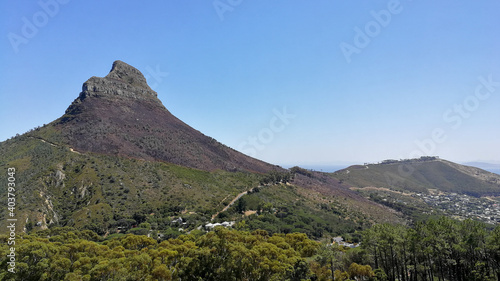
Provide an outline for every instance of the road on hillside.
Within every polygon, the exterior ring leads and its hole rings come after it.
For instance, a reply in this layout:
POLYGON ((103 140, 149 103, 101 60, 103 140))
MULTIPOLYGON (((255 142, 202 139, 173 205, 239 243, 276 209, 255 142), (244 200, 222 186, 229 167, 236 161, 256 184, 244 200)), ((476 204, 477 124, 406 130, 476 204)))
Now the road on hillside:
POLYGON ((249 192, 252 192, 253 190, 253 188, 248 191, 245 191, 240 193, 225 207, 220 211, 213 215, 211 219, 213 220, 218 214, 225 211, 229 208, 240 198, 249 192))

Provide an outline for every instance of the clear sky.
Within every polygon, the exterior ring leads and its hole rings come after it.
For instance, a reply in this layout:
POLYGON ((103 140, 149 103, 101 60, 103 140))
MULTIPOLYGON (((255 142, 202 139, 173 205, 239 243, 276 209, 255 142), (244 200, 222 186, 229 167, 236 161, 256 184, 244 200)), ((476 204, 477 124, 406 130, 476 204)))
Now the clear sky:
POLYGON ((350 163, 376 162, 386 159, 414 158, 423 155, 437 155, 453 161, 500 161, 500 2, 495 0, 473 1, 388 0, 380 1, 217 0, 213 1, 81 1, 55 0, 23 1, 0 1, 1 66, 0 85, 0 141, 57 119, 78 95, 84 82, 92 76, 106 76, 114 60, 122 60, 141 70, 164 104, 172 113, 191 126, 229 146, 271 163, 285 165, 332 165, 350 163))

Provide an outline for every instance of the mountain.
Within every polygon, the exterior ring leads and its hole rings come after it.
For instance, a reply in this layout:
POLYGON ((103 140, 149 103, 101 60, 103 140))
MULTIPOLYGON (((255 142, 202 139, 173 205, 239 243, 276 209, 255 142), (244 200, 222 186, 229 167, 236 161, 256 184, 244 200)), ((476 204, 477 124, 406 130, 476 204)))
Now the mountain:
POLYGON ((47 138, 55 143, 67 145, 80 152, 90 152, 121 156, 153 161, 163 161, 193 168, 209 171, 218 169, 230 171, 248 171, 264 173, 277 168, 275 166, 247 156, 222 144, 192 128, 174 116, 166 109, 158 98, 156 93, 148 86, 146 80, 139 70, 121 61, 115 61, 109 74, 105 78, 92 77, 83 84, 82 91, 77 99, 69 106, 64 115, 53 124, 55 130, 61 133, 62 138, 57 139, 47 138))
MULTIPOLYGON (((44 229, 51 226, 65 226, 92 230, 104 236, 119 232, 147 233, 154 231, 166 236, 199 228, 210 222, 236 221, 241 229, 263 229, 273 232, 303 232, 317 239, 325 235, 337 235, 362 229, 379 222, 405 222, 398 212, 364 197, 327 174, 314 172, 296 167, 289 170, 249 157, 226 146, 192 128, 171 114, 148 85, 140 71, 122 61, 115 61, 107 77, 92 77, 83 84, 82 91, 61 117, 51 123, 0 143, 0 183, 8 182, 8 168, 15 168, 16 198, 15 216, 18 220, 18 229, 26 231, 44 229)), ((0 212, 0 229, 6 230, 6 213, 0 212)), ((0 188, 0 197, 7 198, 7 190, 0 188)))
POLYGON ((423 157, 418 159, 404 160, 400 161, 394 160, 386 160, 381 163, 377 164, 354 165, 334 173, 332 175, 353 187, 383 187, 398 191, 424 193, 428 193, 433 190, 471 195, 477 197, 492 195, 493 196, 500 196, 500 176, 496 174, 475 167, 462 165, 434 157, 423 157))

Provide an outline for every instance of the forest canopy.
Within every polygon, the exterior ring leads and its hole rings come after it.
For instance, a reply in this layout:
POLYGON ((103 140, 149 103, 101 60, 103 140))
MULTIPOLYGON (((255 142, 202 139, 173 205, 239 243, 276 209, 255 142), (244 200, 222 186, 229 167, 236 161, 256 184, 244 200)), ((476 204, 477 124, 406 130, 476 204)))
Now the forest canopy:
POLYGON ((265 230, 242 231, 217 227, 214 231, 206 232, 196 230, 186 234, 164 240, 157 240, 145 235, 126 234, 103 238, 89 230, 80 231, 73 228, 57 227, 20 236, 16 241, 16 264, 15 273, 7 272, 9 248, 6 235, 1 237, 0 280, 168 280, 298 280, 467 280, 500 280, 500 226, 490 230, 483 224, 470 220, 459 222, 445 217, 417 224, 413 227, 385 224, 376 225, 362 233, 361 247, 351 249, 329 241, 319 242, 310 239, 303 233, 276 234, 271 235, 265 230))

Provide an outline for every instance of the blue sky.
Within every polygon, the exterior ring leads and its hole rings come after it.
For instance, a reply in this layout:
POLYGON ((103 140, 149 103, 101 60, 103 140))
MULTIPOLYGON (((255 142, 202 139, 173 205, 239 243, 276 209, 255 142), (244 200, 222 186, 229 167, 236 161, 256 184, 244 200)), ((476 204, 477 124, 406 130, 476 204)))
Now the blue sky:
POLYGON ((84 82, 92 76, 106 76, 114 60, 122 60, 141 70, 166 107, 175 115, 193 127, 229 146, 268 162, 284 165, 331 165, 368 162, 432 155, 459 162, 474 161, 500 162, 500 2, 491 0, 481 1, 290 1, 235 0, 197 1, 97 1, 41 0, 37 1, 4 1, 0 3, 1 64, 0 89, 0 141, 57 119, 78 95, 84 82))

